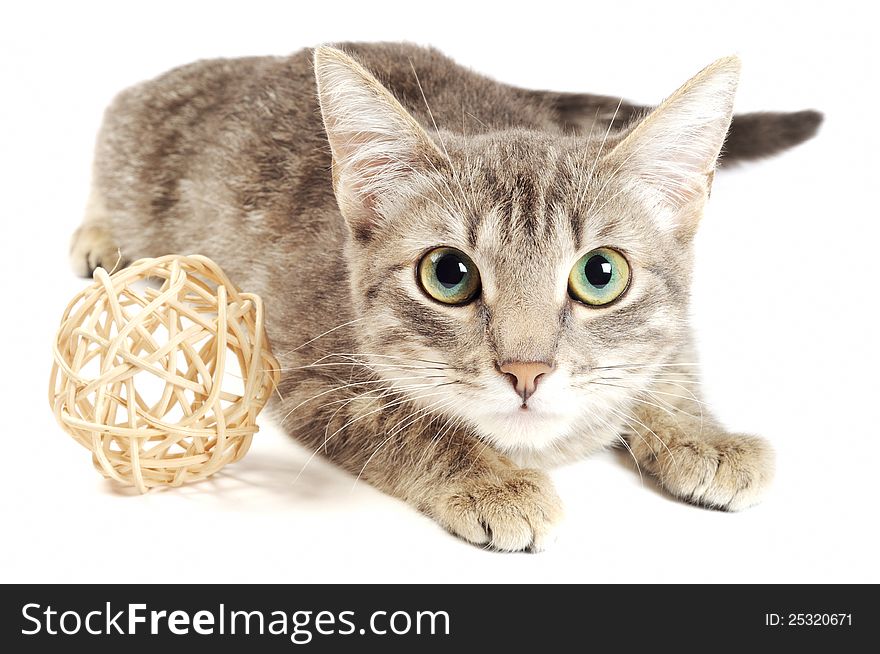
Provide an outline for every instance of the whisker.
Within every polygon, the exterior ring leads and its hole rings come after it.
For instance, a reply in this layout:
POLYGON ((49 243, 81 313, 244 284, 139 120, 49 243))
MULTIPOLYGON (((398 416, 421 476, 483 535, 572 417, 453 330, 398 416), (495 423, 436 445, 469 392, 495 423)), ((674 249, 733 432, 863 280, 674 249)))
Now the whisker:
MULTIPOLYGON (((410 377, 403 377, 388 379, 379 379, 356 382, 349 383, 341 386, 335 386, 329 389, 323 391, 301 402, 287 412, 282 420, 286 419, 295 411, 304 405, 318 398, 333 392, 339 392, 354 387, 400 381, 419 379, 425 379, 425 377, 419 376, 414 376, 410 377)), ((402 388, 407 389, 423 386, 425 384, 417 385, 391 386, 398 389, 402 388)), ((441 375, 432 377, 442 379, 446 377, 441 375)))
MULTIPOLYGON (((654 399, 665 404, 671 408, 679 412, 689 416, 695 419, 699 419, 700 424, 699 435, 702 436, 704 424, 703 402, 699 400, 691 393, 690 393, 692 401, 696 402, 700 413, 699 417, 683 410, 660 398, 655 395, 659 391, 648 390, 649 395, 654 399)), ((666 393, 666 395, 670 395, 687 400, 691 398, 666 393)))
POLYGON ((663 377, 659 377, 644 375, 631 375, 626 377, 609 377, 599 376, 596 378, 605 381, 629 381, 654 383, 676 385, 679 383, 684 384, 689 384, 702 385, 702 380, 663 377))
POLYGON ((295 352, 319 339, 324 337, 337 330, 360 321, 366 319, 366 315, 346 322, 336 326, 311 339, 310 339, 299 346, 288 352, 288 354, 295 352))
MULTIPOLYGON (((398 433, 414 422, 417 418, 412 418, 404 425, 400 427, 395 426, 395 430, 388 435, 372 452, 362 467, 355 479, 352 486, 352 491, 355 489, 359 480, 369 464, 382 447, 398 433)), ((454 399, 440 399, 429 405, 428 410, 430 412, 437 410, 438 403, 441 409, 450 405, 454 399)))
MULTIPOLYGON (((616 439, 622 443, 629 453, 636 465, 640 480, 640 484, 644 486, 644 481, 642 471, 638 460, 631 447, 622 436, 619 429, 614 426, 608 421, 591 410, 589 416, 602 422, 614 435, 616 439)), ((635 431, 636 435, 641 439, 653 454, 654 451, 642 435, 635 431)))
MULTIPOLYGON (((693 402, 701 406, 703 406, 705 403, 697 398, 694 394, 685 389, 684 390, 689 393, 690 397, 673 393, 651 389, 646 389, 646 392, 653 394, 658 394, 677 398, 693 402)), ((666 383, 672 385, 672 384, 668 382, 666 383)))
POLYGON ((675 408, 675 411, 671 410, 674 408, 669 405, 665 407, 660 404, 653 403, 646 399, 635 396, 631 398, 633 401, 657 408, 665 412, 680 426, 681 426, 675 413, 681 413, 697 420, 697 416, 693 416, 693 415, 675 408))
POLYGON ((365 357, 373 357, 394 359, 410 361, 415 361, 431 363, 446 366, 446 362, 427 359, 423 359, 414 357, 406 357, 398 355, 394 355, 371 353, 356 352, 354 353, 328 353, 314 362, 316 363, 331 357, 344 357, 348 358, 365 357))
POLYGON ((663 446, 669 454, 674 464, 676 463, 674 456, 665 442, 649 427, 633 416, 629 416, 619 412, 613 408, 608 407, 610 411, 622 419, 638 434, 638 430, 631 424, 630 419, 635 421, 639 425, 648 430, 663 446))
MULTIPOLYGON (((612 384, 603 382, 593 381, 589 383, 623 389, 635 393, 648 393, 652 394, 659 391, 653 391, 649 389, 639 389, 628 386, 617 384, 612 384)), ((659 398, 655 397, 656 400, 664 402, 668 406, 681 413, 689 416, 693 418, 702 420, 702 409, 700 406, 701 416, 696 416, 659 398)), ((687 400, 692 399, 686 397, 673 394, 665 393, 665 394, 687 400)), ((692 401, 702 404, 700 401, 695 398, 692 401)))
MULTIPOLYGON (((307 460, 296 477, 294 483, 298 480, 308 465, 322 448, 324 450, 331 439, 353 424, 370 416, 380 411, 386 410, 404 403, 444 394, 445 390, 440 392, 423 394, 416 396, 409 396, 384 405, 370 411, 365 414, 361 414, 348 421, 341 427, 325 438, 323 442, 312 454, 307 460)), ((437 386, 443 386, 448 384, 441 384, 437 386)), ((330 422, 327 423, 329 428, 330 422)))
MULTIPOLYGON (((623 102, 623 98, 621 98, 608 125, 590 171, 588 179, 587 187, 592 179, 598 163, 617 115, 623 102)), ((587 212, 586 215, 590 215, 592 207, 604 188, 600 189, 600 190, 587 212)), ((581 199, 579 196, 576 200, 579 203, 581 199)))
POLYGON ((626 364, 603 366, 594 366, 593 370, 618 369, 638 369, 660 367, 694 366, 702 365, 698 362, 690 362, 688 363, 654 363, 632 364, 626 364))
POLYGON ((592 142, 592 137, 594 129, 598 119, 600 108, 597 106, 593 121, 590 126, 590 131, 587 137, 579 166, 576 168, 579 172, 578 177, 578 185, 575 197, 575 206, 579 206, 582 195, 586 190, 591 178, 586 176, 584 171, 589 146, 592 142))
MULTIPOLYGON (((323 410, 334 405, 339 404, 340 406, 336 408, 330 416, 326 418, 325 435, 329 432, 329 428, 330 424, 337 414, 348 405, 359 400, 369 400, 368 405, 372 404, 375 401, 385 397, 402 396, 411 390, 406 386, 398 388, 371 388, 351 396, 327 402, 311 410, 310 415, 320 415, 323 410)), ((300 419, 300 423, 314 421, 314 417, 304 416, 300 419)), ((291 429, 296 429, 296 425, 290 425, 289 416, 284 419, 291 429)))
MULTIPOLYGON (((453 179, 458 186, 461 194, 461 199, 464 200, 466 195, 459 176, 456 172, 446 146, 436 122, 432 111, 427 100, 424 90, 412 61, 410 59, 409 63, 422 98, 440 144, 450 169, 453 179)), ((464 208, 468 208, 465 202, 464 208)))
POLYGON ((619 433, 615 433, 615 438, 626 448, 637 467, 641 485, 644 485, 644 480, 642 472, 638 461, 633 451, 630 446, 626 441, 619 433))
POLYGON ((454 368, 431 366, 400 365, 396 364, 369 364, 361 362, 339 362, 337 363, 330 363, 308 364, 300 366, 284 367, 267 370, 287 372, 297 370, 304 370, 322 368, 342 367, 346 366, 353 367, 359 366, 368 369, 377 368, 386 368, 402 370, 406 369, 413 370, 456 370, 454 368))

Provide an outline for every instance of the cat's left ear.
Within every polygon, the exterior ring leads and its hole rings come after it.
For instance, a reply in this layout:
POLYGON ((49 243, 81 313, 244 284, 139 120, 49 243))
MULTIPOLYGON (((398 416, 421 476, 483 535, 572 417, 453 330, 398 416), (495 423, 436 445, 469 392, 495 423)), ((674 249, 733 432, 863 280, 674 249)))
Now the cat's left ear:
POLYGON ((333 184, 340 209, 354 235, 360 239, 368 239, 382 221, 382 200, 388 200, 424 166, 439 157, 440 151, 421 126, 376 78, 353 59, 338 49, 324 46, 314 51, 314 65, 321 111, 333 158, 333 184))
POLYGON ((740 60, 733 56, 720 59, 703 70, 681 87, 637 125, 609 155, 609 163, 614 169, 639 181, 638 186, 649 203, 655 206, 654 214, 663 229, 693 233, 710 189, 717 161, 732 119, 733 102, 740 71, 740 60))

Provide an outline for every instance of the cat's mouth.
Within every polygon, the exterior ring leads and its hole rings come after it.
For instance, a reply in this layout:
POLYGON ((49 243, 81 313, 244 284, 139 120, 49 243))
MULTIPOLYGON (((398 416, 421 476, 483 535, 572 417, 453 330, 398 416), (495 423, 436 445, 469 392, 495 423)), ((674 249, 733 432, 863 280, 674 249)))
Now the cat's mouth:
POLYGON ((444 410, 474 427, 481 437, 506 451, 512 448, 527 450, 540 450, 550 446, 556 441, 569 435, 582 416, 583 401, 572 384, 568 371, 560 366, 526 368, 505 366, 507 370, 498 365, 487 378, 465 385, 466 389, 457 389, 444 410))
POLYGON ((500 419, 515 422, 524 425, 538 425, 547 421, 567 420, 572 413, 548 395, 544 397, 529 397, 524 402, 522 398, 513 398, 509 401, 498 402, 491 412, 500 419))
POLYGON ((542 414, 547 415, 548 413, 548 407, 540 402, 540 400, 533 400, 531 397, 524 400, 519 400, 520 404, 513 411, 516 415, 527 416, 533 416, 542 414))
POLYGON ((510 447, 541 450, 560 438, 571 432, 574 417, 564 412, 556 411, 549 407, 540 407, 530 399, 525 406, 521 405, 503 407, 499 406, 494 410, 476 414, 470 414, 470 418, 484 435, 503 449, 510 447))
POLYGON ((563 417, 561 413, 551 410, 546 407, 541 407, 537 406, 531 402, 526 402, 512 409, 503 409, 499 410, 498 415, 524 421, 537 421, 549 419, 557 419, 563 417))

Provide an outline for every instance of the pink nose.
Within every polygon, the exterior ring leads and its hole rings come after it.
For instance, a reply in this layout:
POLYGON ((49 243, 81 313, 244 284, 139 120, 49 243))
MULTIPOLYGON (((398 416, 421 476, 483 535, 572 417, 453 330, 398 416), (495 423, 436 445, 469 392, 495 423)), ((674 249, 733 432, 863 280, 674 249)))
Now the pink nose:
POLYGON ((539 377, 552 371, 553 367, 543 362, 521 362, 513 361, 499 366, 499 370, 510 377, 515 389, 516 393, 522 397, 524 404, 535 391, 539 377))

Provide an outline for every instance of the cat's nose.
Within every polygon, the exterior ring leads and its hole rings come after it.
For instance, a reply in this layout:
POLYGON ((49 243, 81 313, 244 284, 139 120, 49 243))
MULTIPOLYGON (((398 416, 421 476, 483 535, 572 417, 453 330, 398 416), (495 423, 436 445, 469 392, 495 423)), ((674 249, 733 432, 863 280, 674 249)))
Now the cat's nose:
POLYGON ((539 361, 525 362, 514 361, 499 365, 499 370, 504 374, 510 377, 517 394, 521 396, 524 404, 535 391, 540 377, 552 371, 553 367, 547 363, 539 361))

